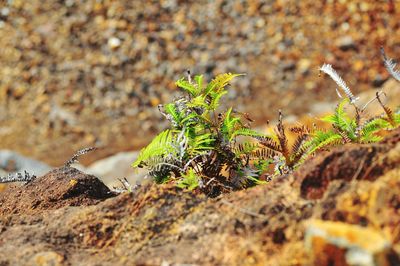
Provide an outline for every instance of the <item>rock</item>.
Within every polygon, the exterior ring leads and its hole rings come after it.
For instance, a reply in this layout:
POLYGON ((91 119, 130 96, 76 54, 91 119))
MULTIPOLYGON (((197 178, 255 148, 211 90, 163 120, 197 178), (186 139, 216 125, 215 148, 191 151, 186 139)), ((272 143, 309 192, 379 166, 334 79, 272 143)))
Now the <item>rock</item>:
POLYGON ((10 11, 10 9, 6 7, 4 7, 0 9, 0 16, 7 17, 9 15, 10 11))
POLYGON ((317 200, 302 198, 302 182, 297 182, 298 173, 274 179, 268 184, 230 193, 214 199, 208 198, 204 195, 179 189, 173 183, 158 185, 154 184, 144 185, 130 193, 125 193, 109 198, 104 185, 95 178, 72 168, 60 168, 29 184, 10 188, 0 194, 0 265, 34 265, 30 260, 37 254, 54 251, 64 257, 64 265, 160 265, 165 261, 172 264, 221 265, 239 266, 246 265, 323 265, 334 254, 338 256, 330 260, 332 266, 348 265, 346 254, 350 253, 350 262, 363 263, 372 257, 381 260, 373 263, 380 265, 399 265, 398 256, 389 249, 400 252, 400 195, 400 175, 399 150, 392 147, 399 147, 400 129, 381 143, 377 153, 376 144, 360 145, 363 152, 370 150, 370 163, 359 164, 362 156, 367 155, 357 152, 357 146, 344 146, 352 154, 339 155, 337 149, 316 156, 316 162, 325 161, 326 168, 321 164, 321 172, 316 171, 317 163, 298 169, 302 176, 312 176, 316 173, 322 177, 322 182, 328 181, 323 196, 317 200), (373 164, 374 179, 356 179, 350 180, 342 176, 354 176, 355 171, 362 173, 369 170, 373 164), (306 249, 304 235, 310 245, 315 245, 314 250, 306 249), (310 229, 310 217, 320 222, 310 229), (311 262, 316 258, 320 259, 321 264, 311 262), (320 249, 328 250, 324 258, 320 249), (352 160, 355 166, 349 167, 352 160), (341 173, 342 164, 345 171, 341 173))
POLYGON ((69 125, 76 125, 77 123, 77 118, 74 113, 71 112, 65 108, 58 106, 60 105, 52 104, 49 109, 49 113, 48 117, 49 121, 53 123, 57 123, 69 125))
POLYGON ((13 97, 16 99, 21 99, 25 94, 27 90, 27 88, 23 86, 19 86, 13 90, 13 97))
POLYGON ((311 254, 313 265, 326 266, 330 265, 357 266, 383 266, 398 265, 400 261, 391 248, 391 243, 379 232, 371 228, 366 228, 355 225, 348 224, 340 222, 336 222, 317 220, 313 220, 308 222, 305 239, 306 246, 311 254))
POLYGON ((301 58, 303 59, 299 60, 298 65, 297 63, 299 71, 304 75, 305 74, 309 71, 312 61, 306 58, 301 58))
MULTIPOLYGON (((1 169, 0 170, 0 177, 2 177, 7 176, 8 172, 4 171, 1 169)), ((5 184, 0 184, 0 192, 1 192, 6 189, 7 185, 5 184)))
POLYGON ((376 77, 372 80, 372 85, 375 87, 379 87, 383 85, 385 83, 386 79, 381 76, 383 75, 378 74, 374 76, 376 77))
POLYGON ((0 194, 0 216, 15 214, 37 212, 41 210, 56 209, 66 206, 84 206, 93 205, 113 196, 109 189, 99 180, 94 176, 85 174, 74 168, 68 167, 63 167, 55 169, 43 176, 37 178, 27 184, 11 186, 0 194))
POLYGON ((21 172, 25 170, 30 173, 39 176, 44 174, 51 170, 50 166, 42 162, 32 159, 9 150, 0 150, 0 168, 6 172, 21 172))
POLYGON ((121 40, 115 37, 113 37, 108 40, 108 45, 111 49, 115 49, 119 47, 120 47, 121 43, 121 40))
POLYGON ((150 104, 152 107, 156 107, 157 106, 161 103, 159 98, 155 97, 151 97, 150 100, 150 104))
POLYGON ((56 252, 52 251, 43 251, 45 252, 40 252, 34 255, 34 256, 31 261, 32 265, 39 266, 62 266, 63 264, 64 259, 63 256, 62 256, 56 252))
POLYGON ((318 156, 304 163, 295 174, 296 180, 300 185, 301 195, 308 199, 319 199, 323 197, 325 192, 330 184, 332 180, 343 180, 347 182, 354 180, 374 180, 379 176, 395 168, 400 164, 400 143, 398 142, 400 131, 399 128, 380 143, 372 144, 368 146, 356 145, 346 145, 337 148, 328 153, 322 153, 318 156), (365 165, 370 165, 373 163, 373 168, 362 167, 365 165))
POLYGON ((296 69, 296 63, 293 61, 286 61, 288 62, 283 62, 281 67, 283 71, 291 71, 296 69))
POLYGON ((342 37, 341 37, 335 41, 335 45, 339 48, 344 51, 351 50, 356 50, 357 48, 356 44, 352 36, 347 35, 342 37))

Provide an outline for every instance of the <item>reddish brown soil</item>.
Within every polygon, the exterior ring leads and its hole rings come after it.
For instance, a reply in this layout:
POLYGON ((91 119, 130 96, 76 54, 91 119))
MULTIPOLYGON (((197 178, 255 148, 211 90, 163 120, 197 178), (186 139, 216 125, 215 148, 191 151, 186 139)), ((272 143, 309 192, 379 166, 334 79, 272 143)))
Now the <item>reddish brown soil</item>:
POLYGON ((0 265, 153 265, 183 263, 203 265, 310 265, 312 252, 304 244, 305 224, 311 219, 338 221, 374 228, 389 235, 393 250, 386 265, 399 265, 400 241, 400 129, 380 144, 348 146, 319 155, 308 162, 292 175, 280 177, 265 185, 229 194, 213 199, 181 190, 171 185, 145 185, 133 193, 126 193, 107 199, 110 195, 105 187, 93 177, 72 169, 58 169, 26 185, 10 188, 1 194, 0 217, 0 265), (36 199, 42 200, 36 205, 36 199))
MULTIPOLYGON (((326 189, 331 181, 337 179, 343 179, 349 182, 353 180, 364 180, 362 179, 374 180, 381 175, 388 169, 393 169, 398 161, 399 157, 387 152, 392 150, 394 144, 398 143, 400 139, 399 133, 392 135, 390 140, 388 139, 379 144, 373 144, 366 146, 352 145, 348 145, 320 155, 316 158, 303 165, 295 174, 296 180, 301 183, 300 188, 302 196, 309 199, 314 199, 321 198, 326 189)), ((398 153, 400 151, 396 149, 394 152, 398 153)))
POLYGON ((34 180, 23 186, 18 186, 10 187, 4 193, 0 194, 0 215, 28 213, 36 213, 41 210, 57 209, 66 206, 85 206, 94 205, 107 198, 112 196, 111 191, 100 180, 93 176, 85 174, 71 167, 63 167, 54 170, 42 177, 34 180))

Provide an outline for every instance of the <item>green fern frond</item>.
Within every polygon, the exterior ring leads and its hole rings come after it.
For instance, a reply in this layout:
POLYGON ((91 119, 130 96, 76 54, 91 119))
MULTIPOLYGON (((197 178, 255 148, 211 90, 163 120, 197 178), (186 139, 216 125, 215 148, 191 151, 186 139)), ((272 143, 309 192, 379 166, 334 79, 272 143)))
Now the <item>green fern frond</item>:
POLYGON ((196 75, 194 78, 195 82, 196 80, 197 85, 197 89, 201 92, 203 88, 203 75, 196 75))
POLYGON ((218 92, 222 89, 234 78, 245 74, 238 74, 226 73, 224 74, 220 74, 215 77, 207 86, 205 89, 205 95, 209 95, 212 92, 218 92))
POLYGON ((199 115, 196 115, 198 114, 193 112, 187 115, 181 120, 181 124, 186 126, 186 128, 188 128, 192 126, 197 124, 199 120, 199 115))
POLYGON ((153 178, 155 182, 159 184, 167 182, 170 178, 171 174, 171 172, 175 172, 180 171, 180 167, 176 166, 177 162, 172 158, 164 158, 164 156, 153 156, 155 157, 151 157, 146 160, 146 167, 147 167, 149 171, 149 175, 153 178))
POLYGON ((357 137, 354 135, 350 135, 351 133, 347 131, 345 131, 341 129, 334 125, 332 125, 333 129, 333 131, 340 135, 342 138, 343 143, 346 143, 357 142, 357 137))
POLYGON ((227 140, 231 140, 233 132, 236 130, 236 126, 241 123, 240 119, 231 115, 232 111, 232 108, 229 108, 225 114, 223 122, 222 120, 221 132, 223 135, 227 140))
POLYGON ((321 149, 330 146, 339 144, 342 140, 342 136, 334 131, 330 130, 331 131, 318 131, 314 132, 313 137, 310 141, 305 142, 305 147, 309 147, 309 151, 308 154, 312 154, 321 149))
POLYGON ((220 100, 223 95, 227 94, 227 92, 226 90, 223 90, 218 92, 213 93, 215 92, 210 93, 211 100, 209 106, 208 105, 208 110, 216 110, 218 108, 220 100))
POLYGON ((375 133, 380 130, 390 125, 388 122, 380 118, 376 118, 378 119, 373 119, 369 121, 368 121, 364 124, 363 125, 361 131, 361 136, 368 136, 375 133))
POLYGON ((212 150, 214 145, 215 140, 212 135, 211 133, 203 133, 205 134, 201 134, 189 137, 189 143, 187 153, 192 156, 196 156, 197 155, 202 154, 206 151, 212 150))
POLYGON ((378 135, 365 135, 367 136, 362 136, 360 140, 360 143, 373 143, 381 141, 384 138, 378 135))
POLYGON ((399 126, 400 124, 400 113, 395 113, 394 115, 394 119, 396 126, 399 126))
POLYGON ((195 172, 192 168, 189 168, 187 172, 181 175, 181 178, 176 185, 178 187, 184 189, 193 190, 199 186, 199 182, 200 178, 195 172))
POLYGON ((400 114, 394 113, 391 121, 386 115, 385 117, 381 117, 382 123, 385 125, 382 125, 382 128, 389 130, 397 128, 399 125, 400 127, 400 114))
POLYGON ((350 99, 346 98, 339 102, 339 103, 335 109, 335 110, 334 114, 325 116, 326 117, 321 118, 322 121, 330 123, 334 125, 340 129, 340 130, 348 132, 351 128, 351 120, 347 113, 345 112, 344 108, 345 104, 349 103, 349 100, 350 99))
POLYGON ((172 141, 172 133, 171 131, 167 129, 156 136, 149 145, 142 149, 139 154, 137 159, 136 160, 132 165, 132 167, 140 167, 141 165, 146 164, 146 161, 150 159, 150 158, 162 156, 166 154, 171 153, 175 151, 174 147, 171 145, 172 141))
POLYGON ((204 108, 209 108, 209 104, 206 103, 206 96, 204 95, 200 95, 191 99, 189 103, 187 103, 187 106, 190 107, 197 108, 195 107, 204 108))
POLYGON ((201 91, 201 90, 196 87, 197 86, 193 84, 188 81, 184 78, 182 78, 175 82, 177 87, 181 88, 182 89, 188 93, 193 97, 194 97, 198 96, 201 91))
POLYGON ((246 136, 255 138, 258 137, 265 137, 265 134, 260 133, 254 130, 247 128, 239 128, 233 132, 231 136, 231 140, 235 138, 237 136, 246 136))
POLYGON ((178 111, 174 103, 169 103, 164 106, 166 114, 172 115, 171 116, 172 118, 176 124, 178 124, 180 123, 182 118, 180 113, 178 111))

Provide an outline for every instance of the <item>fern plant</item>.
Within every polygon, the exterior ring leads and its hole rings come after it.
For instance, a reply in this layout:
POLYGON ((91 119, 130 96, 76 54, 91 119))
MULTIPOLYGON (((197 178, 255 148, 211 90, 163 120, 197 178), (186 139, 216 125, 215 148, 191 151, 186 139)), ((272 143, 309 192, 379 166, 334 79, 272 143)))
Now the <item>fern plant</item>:
MULTIPOLYGON (((306 144, 310 153, 313 153, 323 148, 336 145, 348 143, 368 143, 381 141, 382 137, 378 133, 384 129, 388 130, 396 128, 400 125, 400 117, 384 104, 380 97, 384 91, 377 92, 375 98, 369 101, 366 105, 361 108, 356 103, 359 97, 355 97, 345 82, 333 68, 331 65, 324 64, 319 70, 329 75, 346 94, 346 98, 342 99, 337 106, 333 114, 325 116, 320 120, 330 123, 331 128, 327 130, 316 130, 312 132, 312 137, 306 144), (382 115, 368 118, 364 118, 365 114, 365 110, 368 105, 375 100, 378 101, 384 112, 382 115), (346 108, 348 105, 354 108, 353 115, 350 115, 346 108)), ((382 47, 381 52, 384 59, 384 64, 388 71, 396 80, 400 81, 399 71, 395 69, 396 65, 393 60, 387 58, 382 47)), ((338 96, 341 98, 343 97, 337 89, 338 96)))
POLYGON ((267 154, 263 154, 262 148, 256 143, 252 143, 248 141, 240 142, 239 137, 263 137, 264 135, 252 130, 243 120, 239 113, 230 108, 224 112, 218 113, 221 97, 226 94, 229 82, 240 74, 225 73, 217 76, 209 83, 205 84, 201 75, 195 76, 193 80, 190 75, 186 78, 179 79, 175 84, 187 94, 172 102, 158 107, 161 113, 170 123, 170 127, 156 136, 148 146, 142 149, 137 159, 131 166, 136 167, 147 167, 149 174, 158 183, 173 181, 181 188, 198 189, 210 195, 217 195, 222 192, 238 189, 264 182, 259 178, 265 169, 263 161, 267 158, 267 154))
POLYGON ((275 129, 275 135, 271 136, 256 136, 260 144, 266 148, 268 152, 268 157, 274 158, 275 170, 275 174, 282 174, 287 173, 292 171, 300 164, 301 164, 308 154, 309 147, 305 145, 307 141, 310 137, 310 129, 305 126, 301 126, 291 127, 290 131, 296 135, 296 136, 292 145, 289 145, 289 139, 282 118, 282 113, 283 112, 279 111, 279 117, 278 122, 275 129))
MULTIPOLYGON (((241 74, 228 73, 219 75, 206 84, 202 75, 196 75, 193 80, 190 75, 177 81, 176 86, 184 91, 185 95, 167 104, 159 106, 160 113, 170 122, 170 127, 156 136, 147 147, 142 149, 137 159, 131 166, 136 167, 147 167, 149 174, 158 183, 173 182, 179 187, 203 192, 210 196, 267 182, 271 177, 293 171, 309 156, 328 147, 349 143, 369 143, 381 140, 380 130, 390 130, 400 126, 400 111, 394 112, 383 103, 380 92, 362 108, 357 105, 359 98, 354 95, 349 87, 331 65, 325 63, 319 70, 330 76, 338 84, 337 94, 342 99, 335 108, 334 113, 323 117, 322 121, 331 125, 329 129, 310 128, 305 126, 296 126, 288 129, 296 136, 293 143, 289 144, 288 132, 282 120, 282 113, 280 112, 275 134, 270 135, 262 134, 249 128, 252 120, 249 116, 231 108, 224 111, 219 110, 221 98, 228 92, 228 83, 241 74), (368 105, 374 101, 378 102, 384 111, 382 115, 367 118, 364 111, 368 105), (255 142, 249 141, 252 137, 259 141, 255 142), (347 109, 353 108, 352 112, 347 109)), ((393 60, 387 58, 382 48, 384 63, 389 72, 396 80, 400 81, 400 75, 393 60)))
POLYGON ((354 105, 350 103, 348 98, 344 98, 336 107, 334 113, 323 117, 321 120, 330 124, 330 128, 326 130, 322 129, 315 129, 311 131, 311 138, 305 145, 309 149, 308 153, 312 154, 321 149, 331 146, 339 145, 347 143, 370 143, 379 141, 383 138, 378 134, 384 126, 382 120, 375 117, 363 121, 360 110, 354 105), (345 106, 349 105, 355 107, 355 113, 353 117, 346 111, 345 106))

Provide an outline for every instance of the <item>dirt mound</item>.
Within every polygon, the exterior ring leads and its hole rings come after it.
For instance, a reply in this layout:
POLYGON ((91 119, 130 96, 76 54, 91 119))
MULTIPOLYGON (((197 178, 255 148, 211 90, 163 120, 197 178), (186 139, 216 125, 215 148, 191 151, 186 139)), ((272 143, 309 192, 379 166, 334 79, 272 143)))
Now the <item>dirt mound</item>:
MULTIPOLYGON (((393 135, 380 144, 346 146, 316 157, 294 174, 278 178, 266 185, 225 195, 214 199, 183 191, 171 185, 146 185, 131 194, 127 193, 102 201, 109 194, 104 190, 96 199, 98 204, 89 206, 54 206, 47 210, 23 212, 19 196, 10 201, 20 207, 20 214, 0 213, 0 265, 43 265, 47 263, 54 265, 72 264, 101 265, 153 265, 183 263, 205 265, 322 265, 351 265, 348 260, 358 261, 367 259, 378 265, 399 265, 400 243, 400 179, 399 129, 393 135), (318 194, 309 192, 318 189, 318 194), (319 175, 321 182, 316 182, 319 175)), ((71 177, 64 181, 40 183, 49 179, 50 173, 47 178, 37 179, 34 184, 25 186, 33 191, 53 190, 59 186, 64 187, 62 195, 66 195, 71 177)), ((91 185, 80 191, 88 198, 100 190, 91 185)), ((22 186, 19 195, 25 193, 22 186)), ((82 194, 73 192, 76 197, 82 194)))
POLYGON ((36 213, 40 210, 47 210, 60 208, 66 206, 86 206, 96 204, 103 200, 112 196, 111 191, 99 180, 93 176, 85 174, 71 167, 63 167, 54 170, 45 175, 30 182, 24 185, 11 186, 7 190, 0 194, 0 215, 32 213, 36 213))

